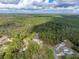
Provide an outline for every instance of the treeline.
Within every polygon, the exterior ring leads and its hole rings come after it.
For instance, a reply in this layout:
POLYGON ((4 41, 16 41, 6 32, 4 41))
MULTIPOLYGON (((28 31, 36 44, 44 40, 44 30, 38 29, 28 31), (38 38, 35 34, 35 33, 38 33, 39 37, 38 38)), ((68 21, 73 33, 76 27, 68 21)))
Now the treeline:
POLYGON ((72 34, 72 30, 70 25, 68 24, 66 24, 58 22, 50 21, 50 22, 37 26, 34 27, 34 31, 39 33, 40 37, 45 41, 46 41, 46 43, 54 45, 58 43, 62 42, 62 41, 70 38, 72 34))
POLYGON ((79 59, 76 55, 72 56, 69 56, 67 55, 62 58, 64 59, 79 59))
POLYGON ((76 49, 78 50, 77 46, 78 48, 79 46, 79 38, 78 40, 79 36, 79 35, 78 31, 79 33, 78 29, 73 26, 73 24, 65 22, 66 20, 63 22, 62 23, 60 19, 56 21, 55 19, 55 21, 53 20, 49 22, 36 26, 35 26, 33 30, 38 33, 39 33, 41 39, 46 43, 53 45, 55 45, 65 40, 68 40, 71 41, 76 47, 77 45, 76 49), (74 31, 74 29, 75 29, 75 30, 74 31))

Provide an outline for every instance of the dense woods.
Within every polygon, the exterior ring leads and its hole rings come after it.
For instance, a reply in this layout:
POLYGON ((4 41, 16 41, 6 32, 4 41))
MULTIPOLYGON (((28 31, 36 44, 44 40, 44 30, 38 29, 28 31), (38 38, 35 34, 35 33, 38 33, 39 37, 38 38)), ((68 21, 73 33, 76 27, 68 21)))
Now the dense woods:
MULTIPOLYGON (((75 19, 69 20, 65 18, 58 18, 60 17, 56 18, 58 17, 54 18, 54 19, 53 21, 53 17, 51 18, 52 20, 46 23, 39 25, 35 26, 33 30, 34 30, 34 31, 39 33, 41 38, 42 39, 47 43, 53 45, 54 45, 63 41, 64 40, 70 40, 74 45, 79 46, 79 41, 78 37, 79 33, 78 27, 76 27, 76 23, 72 23, 73 20, 75 20, 73 21, 77 20, 75 17, 75 19), (67 21, 72 21, 70 23, 67 21)), ((78 25, 77 24, 77 26, 78 26, 78 25)))
MULTIPOLYGON (((2 50, 2 48, 0 48, 0 59, 54 59, 53 53, 52 49, 51 49, 48 47, 49 45, 53 47, 53 46, 62 42, 65 40, 69 40, 73 45, 72 49, 77 52, 79 53, 79 17, 77 14, 76 16, 74 15, 69 16, 71 15, 66 16, 68 15, 0 15, 0 36, 6 35, 7 36, 12 40, 12 42, 7 44, 8 48, 6 50, 2 50), (39 36, 40 38, 44 43, 43 47, 39 47, 41 46, 36 43, 32 41, 33 37, 33 33, 39 33, 39 36), (24 39, 27 40, 29 40, 29 44, 28 48, 24 51, 20 52, 22 53, 19 52, 23 45, 23 41, 24 39)), ((76 57, 71 57, 69 58, 69 56, 67 56, 63 59, 70 59, 70 58, 72 59, 76 58, 74 59, 79 59, 76 57)))

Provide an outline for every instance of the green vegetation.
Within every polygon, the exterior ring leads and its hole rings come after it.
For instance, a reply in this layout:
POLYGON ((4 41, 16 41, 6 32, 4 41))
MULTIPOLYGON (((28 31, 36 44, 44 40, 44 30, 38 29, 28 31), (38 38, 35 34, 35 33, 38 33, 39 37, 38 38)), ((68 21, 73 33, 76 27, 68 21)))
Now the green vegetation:
POLYGON ((9 37, 13 42, 9 43, 8 46, 8 47, 5 52, 0 53, 0 59, 54 59, 53 52, 51 49, 46 46, 46 45, 50 46, 49 45, 53 46, 63 41, 64 40, 68 40, 72 42, 73 44, 72 50, 73 49, 78 52, 79 52, 79 17, 78 15, 74 16, 74 15, 69 16, 71 15, 66 16, 68 15, 17 15, 19 14, 15 15, 15 14, 13 15, 0 15, 0 35, 3 35, 1 36, 5 35, 9 37), (43 47, 40 47, 37 43, 33 42, 32 43, 33 36, 32 34, 34 33, 39 33, 40 39, 45 42, 44 43, 43 47), (20 53, 19 50, 22 46, 23 43, 21 42, 25 39, 26 41, 28 37, 29 41, 29 45, 26 51, 24 51, 20 53))
POLYGON ((77 16, 65 16, 61 15, 63 16, 53 16, 49 17, 52 19, 48 22, 40 25, 38 25, 34 27, 34 31, 40 33, 40 36, 42 39, 43 40, 47 43, 53 45, 54 45, 63 41, 64 40, 70 40, 73 44, 77 46, 78 49, 79 45, 79 38, 78 40, 79 36, 78 37, 79 33, 79 25, 78 27, 79 23, 79 19, 78 21, 79 17, 77 16))
POLYGON ((79 59, 78 57, 74 56, 67 56, 69 55, 65 56, 64 55, 64 59, 79 59))

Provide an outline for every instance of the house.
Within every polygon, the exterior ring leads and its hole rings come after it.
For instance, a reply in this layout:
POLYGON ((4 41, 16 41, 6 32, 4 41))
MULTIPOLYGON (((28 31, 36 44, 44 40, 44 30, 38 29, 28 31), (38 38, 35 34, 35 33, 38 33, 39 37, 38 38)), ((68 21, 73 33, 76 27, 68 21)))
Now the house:
POLYGON ((12 40, 10 40, 7 36, 3 36, 1 37, 0 38, 0 45, 3 45, 9 42, 12 42, 12 40))
POLYGON ((72 49, 67 46, 65 42, 63 42, 59 44, 55 47, 56 56, 61 57, 62 56, 69 55, 73 55, 74 53, 72 49))
POLYGON ((38 45, 42 45, 43 43, 44 42, 40 40, 39 35, 37 32, 35 36, 33 39, 33 41, 37 43, 38 45))

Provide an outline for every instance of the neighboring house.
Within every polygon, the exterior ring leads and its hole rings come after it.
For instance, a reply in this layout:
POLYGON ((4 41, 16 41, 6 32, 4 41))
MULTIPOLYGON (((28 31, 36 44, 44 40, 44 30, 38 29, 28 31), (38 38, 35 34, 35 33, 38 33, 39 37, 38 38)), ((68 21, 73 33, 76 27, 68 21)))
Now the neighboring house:
POLYGON ((61 57, 67 55, 73 55, 74 54, 73 50, 69 47, 67 46, 65 42, 63 42, 55 46, 54 50, 57 57, 61 57))
POLYGON ((33 39, 33 41, 40 45, 44 44, 42 43, 44 42, 40 40, 39 35, 37 32, 35 36, 33 39))
POLYGON ((10 40, 7 36, 3 36, 1 37, 0 38, 0 45, 3 45, 9 42, 12 42, 12 40, 10 40))
POLYGON ((11 40, 6 36, 0 36, 0 53, 4 53, 8 47, 8 43, 12 42, 12 40, 11 40))

